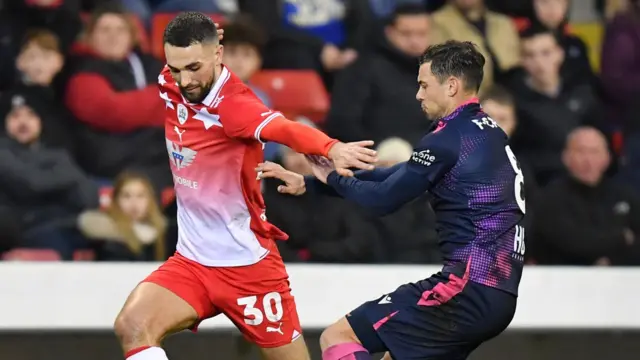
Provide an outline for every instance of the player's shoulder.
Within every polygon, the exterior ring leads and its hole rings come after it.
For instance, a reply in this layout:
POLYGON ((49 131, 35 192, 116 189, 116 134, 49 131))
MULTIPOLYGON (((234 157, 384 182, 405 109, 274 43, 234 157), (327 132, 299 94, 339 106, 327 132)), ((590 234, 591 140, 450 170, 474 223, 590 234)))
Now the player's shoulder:
POLYGON ((434 124, 435 128, 423 136, 417 144, 416 149, 421 150, 426 150, 435 151, 433 150, 444 151, 454 153, 458 152, 461 137, 457 129, 449 123, 444 121, 440 121, 436 124, 434 124))
POLYGON ((460 134, 463 136, 484 135, 485 137, 492 138, 494 137, 502 139, 505 135, 501 128, 499 127, 498 123, 487 114, 481 111, 477 113, 460 119, 456 123, 456 127, 460 134))

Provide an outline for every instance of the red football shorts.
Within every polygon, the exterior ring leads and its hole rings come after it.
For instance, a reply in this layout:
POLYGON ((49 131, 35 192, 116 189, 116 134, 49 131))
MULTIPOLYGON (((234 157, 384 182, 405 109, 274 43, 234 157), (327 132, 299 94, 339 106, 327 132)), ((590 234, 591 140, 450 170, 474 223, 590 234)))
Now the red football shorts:
MULTIPOLYGON (((191 305, 198 313, 200 321, 224 313, 239 329, 247 339, 261 347, 279 347, 290 343, 302 334, 294 299, 290 292, 290 288, 287 271, 274 243, 269 254, 256 264, 238 267, 207 267, 188 259, 177 253, 146 278, 143 282, 151 282, 170 290, 191 305)), ((197 324, 192 330, 197 330, 197 324)))

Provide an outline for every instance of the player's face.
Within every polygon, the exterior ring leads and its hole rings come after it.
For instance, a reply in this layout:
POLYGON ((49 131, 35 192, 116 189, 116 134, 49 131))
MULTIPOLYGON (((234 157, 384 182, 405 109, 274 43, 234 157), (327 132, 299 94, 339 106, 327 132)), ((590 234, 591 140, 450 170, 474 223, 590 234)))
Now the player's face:
POLYGON ((543 83, 555 80, 559 75, 560 68, 564 60, 564 55, 563 51, 557 43, 556 39, 550 34, 542 34, 522 41, 522 64, 525 69, 535 80, 543 83))
POLYGON ((124 185, 118 197, 117 202, 118 206, 124 214, 134 221, 142 221, 147 215, 150 201, 148 192, 146 186, 141 181, 133 180, 124 185))
POLYGON ((496 121, 497 123, 507 135, 507 136, 511 137, 516 126, 516 120, 515 111, 514 107, 509 105, 501 104, 493 100, 487 100, 482 103, 483 109, 485 113, 489 115, 492 119, 496 121))
POLYGON ((418 79, 419 88, 415 98, 420 102, 422 109, 429 119, 434 120, 444 116, 450 104, 450 100, 448 95, 449 91, 449 86, 448 81, 440 82, 431 71, 431 63, 427 63, 420 65, 418 79))
POLYGON ((6 133, 13 139, 22 144, 31 144, 39 138, 41 131, 41 122, 39 116, 30 108, 26 106, 19 106, 10 111, 5 121, 6 133))
POLYGON ((168 66, 174 79, 177 83, 184 98, 192 103, 200 103, 209 93, 216 79, 215 71, 222 63, 223 47, 216 43, 204 44, 198 43, 185 47, 176 47, 165 43, 165 54, 168 66))

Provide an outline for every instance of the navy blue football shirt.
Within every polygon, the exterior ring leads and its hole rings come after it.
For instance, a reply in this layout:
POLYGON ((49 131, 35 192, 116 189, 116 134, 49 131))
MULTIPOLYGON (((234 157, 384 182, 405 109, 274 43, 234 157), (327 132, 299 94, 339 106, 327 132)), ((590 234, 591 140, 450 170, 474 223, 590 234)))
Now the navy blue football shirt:
POLYGON ((483 110, 475 99, 457 108, 454 113, 438 121, 436 127, 423 138, 416 147, 409 161, 387 168, 357 172, 356 177, 342 177, 334 171, 328 176, 327 183, 337 194, 372 210, 381 215, 395 211, 408 202, 428 192, 431 204, 436 214, 440 248, 444 259, 443 275, 449 273, 461 276, 469 266, 469 280, 491 287, 500 289, 516 295, 522 272, 525 251, 524 230, 521 225, 525 212, 524 179, 517 161, 508 144, 507 136, 483 110))

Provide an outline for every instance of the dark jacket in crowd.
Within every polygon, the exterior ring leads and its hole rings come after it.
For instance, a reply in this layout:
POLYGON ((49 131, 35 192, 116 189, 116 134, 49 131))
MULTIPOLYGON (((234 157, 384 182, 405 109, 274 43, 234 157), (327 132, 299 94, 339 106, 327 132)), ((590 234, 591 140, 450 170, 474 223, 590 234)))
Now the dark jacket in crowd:
POLYGON ((153 184, 162 187, 171 185, 171 180, 166 159, 166 150, 163 127, 165 112, 164 102, 158 97, 157 78, 162 66, 160 62, 150 56, 142 54, 134 54, 132 60, 115 61, 103 60, 93 55, 89 50, 85 49, 83 54, 74 60, 75 70, 68 83, 65 103, 79 123, 78 130, 79 164, 92 175, 107 178, 115 178, 122 170, 133 169, 144 173, 157 183, 153 184), (135 75, 139 71, 138 83, 135 75), (136 63, 142 65, 133 69, 136 63))
POLYGON ((264 183, 264 195, 267 208, 267 217, 269 221, 287 233, 290 238, 286 241, 279 241, 278 245, 282 256, 285 261, 300 261, 323 262, 356 263, 380 262, 384 254, 376 228, 367 220, 367 216, 356 206, 338 198, 308 193, 298 197, 277 193, 277 186, 282 184, 276 180, 266 179, 264 183))
POLYGON ((15 212, 22 215, 23 225, 28 228, 57 221, 75 223, 75 216, 82 210, 98 206, 98 187, 90 181, 65 150, 50 149, 38 144, 28 146, 20 144, 8 138, 1 138, 0 143, 0 171, 3 175, 0 179, 0 202, 11 205, 15 212))
POLYGON ((380 218, 372 218, 371 222, 377 226, 385 252, 385 263, 424 264, 441 264, 442 258, 438 246, 438 236, 436 230, 436 221, 435 214, 429 204, 426 194, 393 213, 380 218))
POLYGON ((327 131, 330 135, 344 141, 355 141, 363 139, 370 139, 379 142, 389 137, 396 136, 415 144, 426 133, 430 126, 430 122, 426 117, 415 97, 417 89, 416 78, 418 64, 417 59, 406 55, 398 50, 382 37, 376 51, 368 56, 359 58, 356 62, 338 74, 332 93, 332 106, 326 121, 327 131))
POLYGON ((527 84, 527 76, 523 71, 515 74, 510 84, 516 103, 518 122, 518 126, 511 141, 512 147, 516 155, 531 168, 537 183, 542 187, 558 176, 564 173, 564 167, 561 161, 561 155, 567 135, 577 127, 585 125, 595 126, 601 129, 602 123, 602 109, 591 83, 575 81, 566 81, 562 83, 560 91, 557 97, 550 97, 535 90, 527 84))
POLYGON ((534 209, 535 217, 532 231, 533 241, 526 248, 531 251, 533 257, 539 264, 562 265, 593 265, 599 258, 608 258, 613 265, 640 265, 640 202, 637 194, 630 189, 612 180, 605 179, 597 187, 590 187, 568 177, 557 180, 542 191, 534 209), (627 243, 624 233, 626 228, 635 234, 635 241, 631 244, 627 243))

